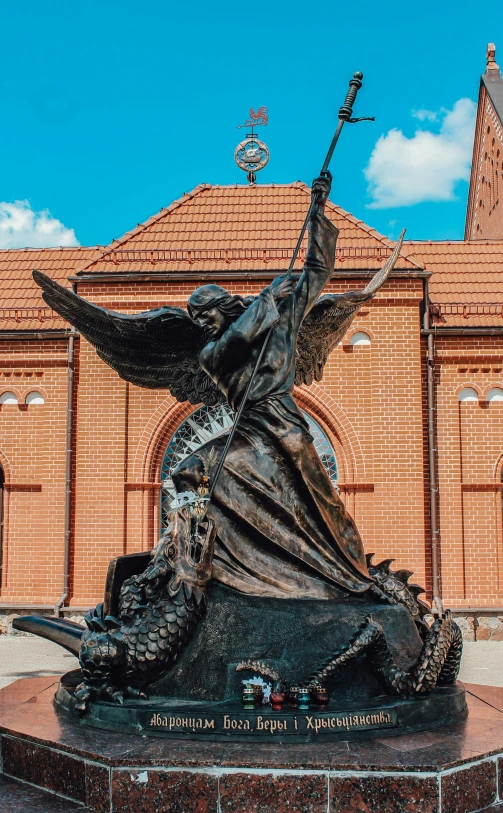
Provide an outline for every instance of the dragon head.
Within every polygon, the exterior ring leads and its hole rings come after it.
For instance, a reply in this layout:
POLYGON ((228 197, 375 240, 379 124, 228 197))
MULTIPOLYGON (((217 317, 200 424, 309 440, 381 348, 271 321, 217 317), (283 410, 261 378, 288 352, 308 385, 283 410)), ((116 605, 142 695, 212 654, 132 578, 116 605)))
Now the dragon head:
POLYGON ((204 517, 200 518, 199 510, 188 504, 171 513, 167 531, 161 541, 162 547, 162 555, 165 559, 172 574, 170 585, 170 592, 176 592, 181 582, 200 588, 205 586, 211 578, 212 572, 212 563, 216 530, 213 521, 204 517))
POLYGON ((206 517, 209 501, 209 478, 201 474, 197 487, 178 494, 168 515, 168 526, 152 555, 149 565, 143 572, 124 583, 128 588, 132 586, 144 596, 151 596, 165 580, 169 579, 168 590, 173 597, 179 590, 181 585, 185 584, 187 589, 204 588, 212 576, 212 563, 216 530, 214 522, 206 517))

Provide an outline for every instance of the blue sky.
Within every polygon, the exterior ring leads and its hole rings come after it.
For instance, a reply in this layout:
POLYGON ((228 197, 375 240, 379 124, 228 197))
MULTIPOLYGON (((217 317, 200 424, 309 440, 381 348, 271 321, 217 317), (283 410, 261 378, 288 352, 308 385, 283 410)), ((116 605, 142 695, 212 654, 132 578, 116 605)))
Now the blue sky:
POLYGON ((388 0, 356 3, 279 1, 244 5, 234 2, 99 2, 26 2, 3 7, 0 88, 1 141, 0 162, 0 246, 68 243, 105 244, 200 183, 244 183, 245 175, 234 163, 233 152, 244 131, 236 129, 253 106, 268 105, 270 120, 260 133, 272 152, 270 161, 259 177, 260 182, 310 181, 322 164, 352 72, 362 70, 365 76, 354 114, 376 116, 376 122, 345 127, 332 167, 334 178, 333 200, 383 233, 394 238, 405 225, 408 237, 420 239, 460 239, 463 235, 474 108, 467 100, 476 102, 487 42, 495 41, 503 64, 502 15, 480 14, 469 0, 415 4, 388 0))

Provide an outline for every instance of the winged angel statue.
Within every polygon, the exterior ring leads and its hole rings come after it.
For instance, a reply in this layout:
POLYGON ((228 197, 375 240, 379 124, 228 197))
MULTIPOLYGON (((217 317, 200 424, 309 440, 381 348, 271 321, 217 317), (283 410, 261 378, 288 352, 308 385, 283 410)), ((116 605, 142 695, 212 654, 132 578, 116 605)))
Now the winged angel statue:
MULTIPOLYGON (((217 529, 213 562, 213 578, 242 592, 261 596, 329 599, 364 593, 374 582, 367 569, 361 538, 316 452, 306 422, 293 397, 294 385, 308 385, 321 379, 329 353, 339 343, 360 307, 375 295, 396 263, 401 246, 402 237, 385 265, 362 291, 320 296, 333 271, 338 230, 323 214, 330 187, 330 178, 320 176, 312 185, 313 204, 305 265, 300 278, 278 277, 257 296, 237 297, 218 285, 205 285, 192 292, 186 309, 166 306, 130 316, 93 305, 39 272, 33 274, 48 305, 70 322, 96 349, 100 357, 127 381, 144 388, 166 388, 178 401, 211 406, 226 402, 236 412, 246 390, 266 336, 271 332, 234 438, 207 512, 217 529)), ((204 477, 211 480, 226 440, 220 436, 183 461, 172 474, 178 492, 197 491, 204 477)))

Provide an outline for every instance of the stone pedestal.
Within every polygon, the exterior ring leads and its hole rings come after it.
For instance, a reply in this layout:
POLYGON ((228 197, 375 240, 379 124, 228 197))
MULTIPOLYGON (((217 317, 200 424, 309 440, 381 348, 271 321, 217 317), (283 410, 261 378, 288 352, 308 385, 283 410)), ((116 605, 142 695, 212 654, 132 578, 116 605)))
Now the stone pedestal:
POLYGON ((0 692, 0 729, 3 772, 8 781, 0 786, 0 812, 46 810, 41 806, 29 808, 37 787, 53 794, 46 811, 73 811, 73 802, 102 813, 288 813, 399 813, 473 813, 477 811, 501 811, 500 800, 503 796, 503 690, 468 685, 469 716, 466 720, 437 730, 368 741, 311 742, 306 744, 281 743, 272 734, 270 743, 203 742, 138 736, 95 730, 58 715, 52 701, 59 682, 55 677, 20 680, 0 692), (28 783, 24 806, 16 808, 11 801, 22 797, 22 786, 9 780, 28 783))

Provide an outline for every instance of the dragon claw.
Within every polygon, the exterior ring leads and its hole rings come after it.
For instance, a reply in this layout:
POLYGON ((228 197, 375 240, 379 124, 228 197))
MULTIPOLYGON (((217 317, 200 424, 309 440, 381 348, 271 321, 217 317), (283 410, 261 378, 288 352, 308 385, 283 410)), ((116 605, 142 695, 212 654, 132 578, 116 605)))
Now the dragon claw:
POLYGON ((125 696, 137 699, 137 698, 142 699, 148 699, 148 694, 144 691, 133 686, 127 685, 124 690, 124 694, 125 696))
POLYGON ((75 709, 80 715, 84 715, 87 711, 89 703, 92 698, 97 692, 84 681, 75 689, 75 697, 76 701, 75 705, 75 709))
POLYGON ((124 692, 109 684, 102 688, 101 694, 107 699, 111 701, 120 705, 124 705, 124 692))

